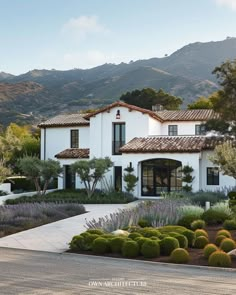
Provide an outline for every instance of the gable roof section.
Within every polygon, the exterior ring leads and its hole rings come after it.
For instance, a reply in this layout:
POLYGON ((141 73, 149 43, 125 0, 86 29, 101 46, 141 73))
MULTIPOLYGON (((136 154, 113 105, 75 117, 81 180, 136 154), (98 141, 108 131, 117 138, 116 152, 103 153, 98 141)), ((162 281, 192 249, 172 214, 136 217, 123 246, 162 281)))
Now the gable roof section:
POLYGON ((162 152, 171 153, 182 153, 186 152, 191 153, 200 152, 204 145, 205 140, 204 137, 180 136, 178 137, 173 136, 169 137, 163 137, 143 137, 135 138, 130 141, 122 147, 120 148, 120 152, 125 153, 157 153, 162 152))
POLYGON ((170 111, 172 110, 166 110, 154 112, 164 121, 206 121, 210 119, 218 118, 220 116, 211 109, 193 109, 191 110, 176 110, 170 111))
POLYGON ((150 110, 149 110, 132 105, 126 103, 121 101, 117 101, 113 103, 92 113, 85 116, 86 119, 90 119, 90 118, 95 116, 103 112, 109 112, 112 108, 117 107, 124 107, 128 108, 131 111, 136 111, 140 112, 144 114, 148 114, 151 117, 161 122, 163 122, 163 119, 156 113, 150 110))
POLYGON ((46 121, 39 124, 38 127, 42 128, 45 127, 59 127, 78 126, 89 126, 89 121, 84 117, 88 114, 82 114, 76 113, 78 114, 69 114, 59 115, 50 119, 46 120, 46 121))
POLYGON ((72 149, 67 149, 55 155, 56 158, 61 159, 76 159, 76 158, 80 159, 84 159, 89 158, 89 154, 90 150, 88 149, 70 148, 72 149))

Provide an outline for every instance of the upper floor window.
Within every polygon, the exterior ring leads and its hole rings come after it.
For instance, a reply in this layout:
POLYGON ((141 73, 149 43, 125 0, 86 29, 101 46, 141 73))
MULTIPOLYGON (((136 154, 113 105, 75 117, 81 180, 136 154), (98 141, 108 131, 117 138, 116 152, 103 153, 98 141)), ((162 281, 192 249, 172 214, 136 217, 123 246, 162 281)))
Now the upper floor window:
POLYGON ((178 126, 176 125, 168 125, 168 135, 171 136, 177 136, 178 134, 178 126))
POLYGON ((71 148, 78 148, 79 146, 79 130, 71 130, 71 148))
POLYGON ((206 131, 205 125, 195 125, 195 135, 205 135, 206 131))
POLYGON ((207 167, 207 185, 219 185, 219 168, 217 167, 207 167))
POLYGON ((120 147, 124 145, 125 143, 125 123, 114 123, 113 126, 113 155, 120 155, 121 153, 119 151, 120 147))

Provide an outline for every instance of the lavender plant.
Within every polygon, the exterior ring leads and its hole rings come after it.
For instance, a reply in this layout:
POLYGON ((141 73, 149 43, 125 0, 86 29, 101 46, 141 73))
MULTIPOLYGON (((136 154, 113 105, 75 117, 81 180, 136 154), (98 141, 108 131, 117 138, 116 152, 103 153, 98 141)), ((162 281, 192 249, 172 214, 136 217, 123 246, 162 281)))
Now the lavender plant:
POLYGON ((124 209, 112 214, 106 216, 97 220, 94 219, 90 221, 86 221, 86 228, 101 228, 106 231, 109 232, 127 227, 133 225, 137 225, 140 219, 148 218, 149 221, 151 221, 152 226, 157 227, 163 226, 169 224, 177 224, 178 220, 182 217, 179 209, 178 208, 184 205, 189 205, 191 201, 184 199, 161 199, 163 200, 142 202, 138 204, 135 208, 131 209, 124 209))

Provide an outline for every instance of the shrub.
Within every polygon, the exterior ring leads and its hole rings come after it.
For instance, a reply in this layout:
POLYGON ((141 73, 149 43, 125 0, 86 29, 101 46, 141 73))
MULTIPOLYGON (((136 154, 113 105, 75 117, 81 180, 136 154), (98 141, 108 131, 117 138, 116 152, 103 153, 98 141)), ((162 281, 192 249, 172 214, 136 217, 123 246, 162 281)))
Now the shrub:
POLYGON ((217 237, 216 235, 215 244, 218 246, 220 246, 221 242, 226 238, 228 238, 226 236, 222 235, 218 235, 217 237))
POLYGON ((143 228, 152 226, 151 222, 148 220, 144 218, 141 218, 140 220, 139 218, 138 225, 143 228))
POLYGON ((180 248, 187 248, 188 246, 188 240, 184 235, 177 233, 172 232, 168 234, 170 235, 169 236, 176 238, 179 242, 180 248))
POLYGON ((174 232, 181 233, 187 229, 186 227, 175 225, 169 225, 165 226, 158 228, 158 231, 162 234, 168 234, 170 232, 174 232))
POLYGON ((99 229, 88 229, 87 232, 91 234, 94 234, 101 235, 105 234, 103 230, 99 229))
POLYGON ((110 244, 111 252, 114 253, 120 253, 122 252, 122 248, 124 241, 125 243, 126 238, 124 237, 117 237, 119 236, 115 237, 111 239, 110 240, 110 244))
POLYGON ((200 192, 192 193, 190 197, 192 203, 198 205, 202 207, 205 207, 205 204, 207 201, 210 202, 211 205, 213 205, 218 202, 224 200, 226 200, 226 198, 223 192, 210 192, 198 191, 200 192))
POLYGON ((164 239, 160 241, 160 244, 161 254, 166 255, 170 255, 173 250, 177 248, 179 248, 179 243, 177 239, 173 237, 168 237, 164 238, 164 239))
POLYGON ((171 252, 170 258, 170 262, 175 263, 185 263, 189 262, 190 258, 190 256, 187 250, 186 250, 182 248, 177 248, 171 252))
POLYGON ((226 238, 222 240, 220 245, 220 249, 227 253, 235 249, 236 247, 236 243, 234 242, 235 241, 229 238, 226 238))
POLYGON ((179 210, 182 216, 182 217, 191 216, 195 216, 195 220, 200 218, 204 211, 205 210, 201 207, 196 205, 185 205, 181 207, 180 206, 179 210))
POLYGON ((92 243, 92 251, 97 254, 104 254, 108 252, 109 252, 109 241, 107 239, 100 237, 96 238, 92 243))
POLYGON ((158 230, 151 228, 144 228, 140 233, 145 237, 150 237, 154 236, 158 237, 160 236, 160 232, 158 230))
POLYGON ((210 255, 214 252, 218 250, 218 247, 214 244, 209 244, 205 246, 203 252, 205 258, 209 258, 210 255))
POLYGON ((191 229, 191 225, 193 221, 194 221, 199 217, 197 217, 194 215, 189 215, 185 216, 180 219, 179 218, 178 225, 183 226, 189 229, 191 229))
POLYGON ((84 240, 84 247, 85 249, 83 250, 90 250, 92 249, 92 245, 93 241, 99 237, 100 237, 99 235, 95 234, 90 234, 86 232, 84 233, 82 233, 81 236, 83 236, 84 240))
POLYGON ((201 229, 197 229, 196 231, 195 229, 196 238, 200 236, 206 236, 204 237, 209 238, 208 235, 208 234, 205 230, 201 229))
POLYGON ((212 206, 212 210, 219 213, 223 213, 229 217, 232 215, 232 212, 230 208, 229 207, 228 203, 224 202, 220 202, 216 203, 216 204, 212 206))
POLYGON ((231 200, 236 200, 236 191, 232 191, 228 193, 228 198, 231 200))
POLYGON ((141 237, 143 236, 139 233, 135 232, 131 233, 128 235, 128 238, 135 240, 137 237, 141 237))
POLYGON ((203 213, 202 218, 208 225, 215 225, 222 224, 227 218, 228 220, 228 214, 227 214, 223 212, 215 211, 211 208, 203 213))
POLYGON ((160 234, 159 239, 161 240, 167 237, 169 237, 169 234, 160 234))
POLYGON ((199 249, 203 249, 209 242, 208 238, 207 238, 204 236, 200 236, 196 238, 194 245, 195 248, 199 249))
POLYGON ((129 241, 125 241, 122 248, 122 254, 124 257, 133 258, 138 256, 139 252, 139 247, 138 243, 132 240, 127 240, 129 241))
POLYGON ((194 220, 191 224, 191 229, 195 230, 198 229, 204 229, 206 225, 205 221, 200 219, 196 220, 194 220))
POLYGON ((219 267, 231 267, 232 262, 231 261, 231 257, 226 253, 222 251, 218 250, 214 252, 209 256, 208 263, 210 266, 219 267))
POLYGON ((229 230, 236 230, 236 219, 227 219, 229 220, 225 220, 223 224, 223 228, 229 230))
POLYGON ((135 239, 135 243, 136 241, 139 246, 139 249, 141 249, 143 244, 145 241, 149 241, 150 239, 151 238, 139 237, 135 239))
POLYGON ((228 230, 222 229, 223 230, 219 230, 216 235, 217 236, 222 235, 220 236, 224 236, 228 238, 232 238, 231 234, 228 230))
POLYGON ((196 236, 195 232, 194 232, 191 230, 186 230, 181 233, 188 239, 188 243, 189 247, 193 247, 195 242, 196 236))
POLYGON ((141 254, 146 258, 155 258, 160 256, 160 247, 158 242, 154 240, 146 240, 142 245, 141 250, 141 254))
POLYGON ((84 244, 84 240, 83 236, 77 235, 75 236, 74 236, 69 244, 70 249, 75 250, 88 250, 86 249, 85 249, 84 244))

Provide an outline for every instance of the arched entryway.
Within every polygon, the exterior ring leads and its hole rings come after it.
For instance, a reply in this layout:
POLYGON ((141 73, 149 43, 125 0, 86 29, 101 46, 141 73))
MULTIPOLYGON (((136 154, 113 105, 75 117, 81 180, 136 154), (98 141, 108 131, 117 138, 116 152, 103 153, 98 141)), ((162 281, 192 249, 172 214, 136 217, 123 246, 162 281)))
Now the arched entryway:
POLYGON ((163 192, 180 191, 182 188, 182 174, 181 170, 182 168, 182 164, 180 161, 169 159, 154 159, 141 162, 141 190, 143 196, 158 196, 163 192))

